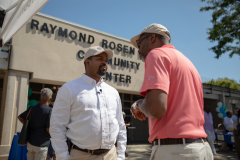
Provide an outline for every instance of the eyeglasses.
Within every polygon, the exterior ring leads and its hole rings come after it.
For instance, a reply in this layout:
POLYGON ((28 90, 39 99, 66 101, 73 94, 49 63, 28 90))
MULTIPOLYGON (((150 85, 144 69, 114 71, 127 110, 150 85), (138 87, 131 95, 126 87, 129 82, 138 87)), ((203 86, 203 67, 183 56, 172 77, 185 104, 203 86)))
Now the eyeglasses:
POLYGON ((151 34, 148 35, 143 37, 137 40, 136 41, 138 48, 140 48, 140 44, 142 40, 150 36, 151 34))

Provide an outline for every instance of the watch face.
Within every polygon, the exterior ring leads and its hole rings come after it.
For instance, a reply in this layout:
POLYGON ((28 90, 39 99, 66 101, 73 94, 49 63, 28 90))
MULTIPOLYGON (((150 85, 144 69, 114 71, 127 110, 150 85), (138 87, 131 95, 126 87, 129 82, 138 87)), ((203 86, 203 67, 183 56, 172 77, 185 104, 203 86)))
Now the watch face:
POLYGON ((133 105, 133 109, 136 109, 137 104, 139 100, 138 100, 136 101, 135 101, 133 105))

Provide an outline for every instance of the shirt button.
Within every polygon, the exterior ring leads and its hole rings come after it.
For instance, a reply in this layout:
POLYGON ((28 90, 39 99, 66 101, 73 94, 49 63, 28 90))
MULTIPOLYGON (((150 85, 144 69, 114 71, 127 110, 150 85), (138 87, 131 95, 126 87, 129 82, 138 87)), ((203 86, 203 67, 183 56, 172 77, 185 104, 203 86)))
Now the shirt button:
POLYGON ((103 116, 102 119, 104 119, 103 116))
POLYGON ((103 132, 105 131, 104 129, 103 132))
POLYGON ((103 144, 105 143, 103 142, 102 142, 103 144))

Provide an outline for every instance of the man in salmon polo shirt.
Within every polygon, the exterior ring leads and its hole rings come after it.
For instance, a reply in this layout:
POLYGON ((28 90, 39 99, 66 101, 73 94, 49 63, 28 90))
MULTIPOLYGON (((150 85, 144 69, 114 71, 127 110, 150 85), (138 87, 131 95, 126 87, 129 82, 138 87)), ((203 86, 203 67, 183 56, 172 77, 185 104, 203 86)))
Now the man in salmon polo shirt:
POLYGON ((203 127, 204 122, 203 101, 203 92, 201 79, 196 69, 189 59, 183 55, 180 51, 176 50, 174 46, 169 44, 171 40, 170 34, 166 27, 159 24, 152 24, 147 27, 138 35, 130 39, 132 44, 139 49, 139 56, 145 63, 145 72, 144 79, 140 93, 145 98, 137 101, 132 105, 131 110, 133 116, 141 120, 145 119, 145 117, 149 117, 149 142, 151 142, 153 146, 150 160, 176 160, 180 159, 197 160, 213 160, 213 155, 210 147, 206 139, 207 136, 203 127))

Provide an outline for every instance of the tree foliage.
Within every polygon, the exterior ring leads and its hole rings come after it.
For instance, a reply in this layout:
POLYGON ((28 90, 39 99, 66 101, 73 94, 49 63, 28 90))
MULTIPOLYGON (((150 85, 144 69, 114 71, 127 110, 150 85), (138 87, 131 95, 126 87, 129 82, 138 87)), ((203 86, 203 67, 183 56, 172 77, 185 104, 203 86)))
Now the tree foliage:
POLYGON ((212 28, 208 28, 207 32, 209 36, 208 39, 212 42, 218 42, 218 44, 217 45, 210 48, 216 55, 217 60, 222 54, 226 53, 224 52, 229 52, 229 56, 230 58, 235 54, 240 56, 240 4, 239 0, 201 0, 202 2, 206 1, 208 5, 209 6, 203 7, 201 7, 200 11, 208 11, 213 10, 211 23, 212 22, 213 26, 212 28))
POLYGON ((234 89, 240 90, 240 84, 239 84, 234 80, 226 78, 219 78, 216 80, 212 80, 205 83, 210 84, 222 87, 228 87, 229 84, 229 88, 234 89))

